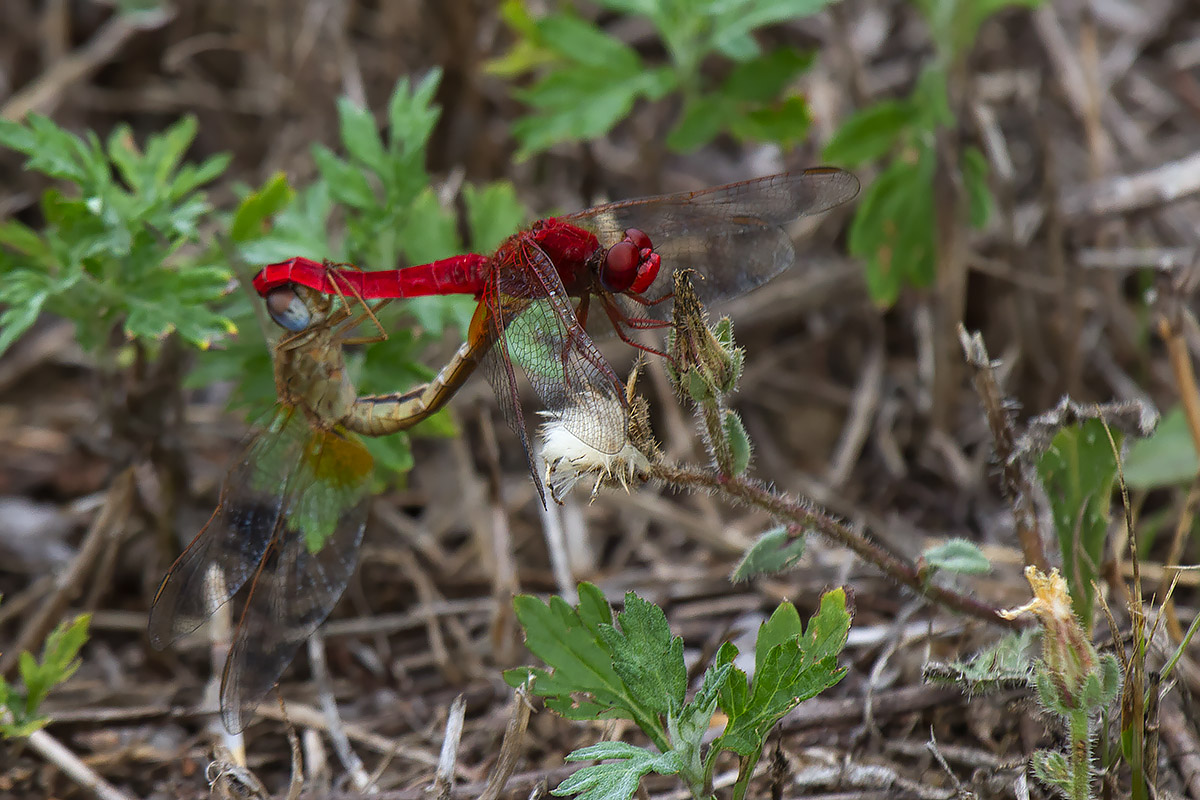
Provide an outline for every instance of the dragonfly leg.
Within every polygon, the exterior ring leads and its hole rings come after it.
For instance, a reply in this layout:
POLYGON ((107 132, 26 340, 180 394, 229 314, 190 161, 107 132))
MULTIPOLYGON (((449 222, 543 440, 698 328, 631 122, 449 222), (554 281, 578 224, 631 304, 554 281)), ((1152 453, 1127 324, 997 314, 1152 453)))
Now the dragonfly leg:
POLYGON ((674 298, 674 292, 668 293, 656 299, 652 300, 647 299, 643 295, 628 292, 624 295, 638 304, 648 307, 653 307, 674 298))
POLYGON ((669 323, 653 320, 633 320, 625 316, 615 304, 605 302, 604 308, 619 338, 626 343, 638 349, 670 360, 670 356, 664 352, 634 340, 627 334, 626 329, 642 329, 666 327, 669 323), (653 323, 653 325, 648 325, 633 324, 636 323, 653 323))
POLYGON ((372 307, 363 300, 364 311, 346 321, 342 327, 342 331, 350 331, 369 318, 374 325, 378 333, 374 336, 354 337, 343 338, 340 343, 352 345, 373 343, 386 340, 389 336, 376 316, 376 312, 389 303, 392 298, 385 298, 372 307))
POLYGON ((591 295, 586 293, 581 298, 575 313, 577 319, 581 327, 586 328, 591 295))

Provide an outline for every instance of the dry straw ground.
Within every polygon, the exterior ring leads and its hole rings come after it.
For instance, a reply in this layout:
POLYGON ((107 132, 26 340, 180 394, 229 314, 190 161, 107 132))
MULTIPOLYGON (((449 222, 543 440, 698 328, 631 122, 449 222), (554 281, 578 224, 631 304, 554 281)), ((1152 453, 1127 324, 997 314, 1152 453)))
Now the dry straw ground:
MULTIPOLYGON (((908 293, 886 314, 870 306, 858 266, 843 256, 846 213, 833 213, 804 247, 806 264, 729 307, 748 362, 736 403, 756 444, 754 474, 866 528, 890 550, 911 559, 939 537, 964 536, 984 546, 997 569, 965 586, 990 607, 1016 606, 1029 597, 1010 507, 1001 495, 992 439, 947 313, 960 299, 967 328, 981 331, 1022 417, 1052 407, 1065 392, 1082 401, 1145 399, 1167 409, 1178 396, 1164 349, 1147 334, 1142 266, 1193 260, 1200 205, 1200 5, 1191 0, 1060 0, 1037 10, 1008 12, 985 27, 971 62, 964 134, 983 143, 993 167, 999 212, 986 232, 958 232, 960 257, 933 290, 908 293)), ((376 499, 360 571, 324 630, 326 685, 301 655, 281 686, 306 755, 308 787, 352 797, 354 773, 375 775, 381 798, 418 798, 431 784, 453 700, 466 699, 451 797, 476 797, 495 766, 513 705, 498 671, 529 660, 506 612, 510 590, 551 594, 566 582, 547 554, 547 531, 565 538, 570 574, 594 581, 614 600, 630 589, 661 604, 694 658, 706 657, 724 636, 741 642, 780 599, 790 598, 807 614, 824 587, 845 584, 857 603, 843 683, 788 717, 770 757, 782 797, 948 798, 967 788, 981 797, 1014 797, 1030 751, 1062 741, 1024 691, 977 699, 921 683, 922 664, 973 652, 999 630, 921 602, 839 547, 814 537, 798 571, 737 586, 726 578, 744 548, 771 520, 704 496, 646 490, 579 499, 541 515, 513 437, 496 422, 487 386, 476 380, 454 404, 465 438, 421 442, 410 483, 376 499), (342 704, 345 742, 326 737, 321 691, 342 704), (353 769, 337 750, 358 754, 353 769)), ((711 184, 820 161, 816 145, 781 156, 724 141, 690 156, 667 156, 658 142, 672 107, 645 107, 603 140, 514 164, 508 127, 522 109, 481 65, 504 50, 508 35, 492 2, 179 1, 171 12, 133 29, 93 2, 6 0, 0 6, 0 114, 12 119, 34 109, 79 132, 129 122, 140 137, 187 113, 200 120, 194 158, 226 150, 235 156, 228 180, 256 184, 276 169, 300 179, 310 172, 309 146, 335 136, 334 97, 345 94, 379 108, 397 78, 442 66, 441 117, 428 167, 441 181, 511 179, 534 211, 711 184)), ((50 700, 48 734, 124 795, 144 798, 205 797, 213 718, 196 712, 210 670, 203 640, 166 653, 150 651, 145 633, 147 607, 172 550, 146 523, 168 498, 146 483, 124 507, 100 509, 114 475, 144 454, 106 452, 97 425, 104 398, 153 386, 99 386, 64 322, 45 318, 0 364, 0 650, 8 650, 39 609, 94 612, 94 632, 77 675, 50 700)), ((929 46, 911 8, 900 2, 854 0, 831 13, 770 31, 777 40, 822 48, 806 86, 820 141, 855 107, 909 85, 929 46)), ((202 524, 244 426, 209 392, 191 393, 180 430, 191 482, 174 511, 177 542, 202 524)), ((525 797, 544 779, 552 788, 569 772, 562 755, 602 737, 636 737, 627 724, 572 724, 539 709, 529 721, 504 797, 525 797)), ((1162 701, 1162 787, 1200 799, 1200 745, 1192 668, 1162 701)), ((0 798, 88 797, 52 754, 0 742, 0 798)), ((271 704, 245 735, 251 768, 270 792, 285 792, 291 763, 285 727, 271 704)), ((695 459, 700 452, 690 420, 651 369, 654 427, 672 459, 695 459)), ((36 224, 36 198, 44 186, 4 152, 0 156, 0 212, 36 224)), ((1181 500, 1165 494, 1142 499, 1172 528, 1181 500)), ((1185 626, 1197 606, 1193 579, 1177 595, 1185 626)), ((647 778, 647 797, 680 797, 676 783, 647 778)), ((629 366, 626 351, 609 349, 618 371, 629 366)), ((228 181, 213 192, 219 205, 233 197, 228 181)), ((1109 570, 1109 591, 1121 585, 1120 564, 1109 570)), ((644 31, 621 31, 635 45, 644 31)))

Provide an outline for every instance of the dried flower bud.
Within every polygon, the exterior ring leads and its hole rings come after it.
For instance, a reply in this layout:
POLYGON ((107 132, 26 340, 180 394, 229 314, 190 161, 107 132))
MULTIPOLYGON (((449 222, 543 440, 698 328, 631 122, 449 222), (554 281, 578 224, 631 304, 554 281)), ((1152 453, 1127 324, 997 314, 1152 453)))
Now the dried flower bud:
POLYGON ((1026 613, 1036 614, 1043 627, 1043 660, 1046 668, 1063 701, 1072 701, 1079 698, 1081 690, 1097 668, 1097 654, 1074 613, 1066 582, 1055 568, 1047 576, 1032 565, 1025 569, 1026 577, 1034 591, 1034 599, 1019 608, 999 612, 1006 618, 1011 619, 1026 613))
POLYGON ((673 330, 669 348, 671 377, 677 391, 685 393, 698 403, 732 391, 735 387, 742 371, 742 351, 734 345, 731 325, 727 319, 721 319, 714 330, 710 330, 705 321, 705 312, 692 287, 690 270, 680 270, 675 273, 675 283, 673 313, 673 330))

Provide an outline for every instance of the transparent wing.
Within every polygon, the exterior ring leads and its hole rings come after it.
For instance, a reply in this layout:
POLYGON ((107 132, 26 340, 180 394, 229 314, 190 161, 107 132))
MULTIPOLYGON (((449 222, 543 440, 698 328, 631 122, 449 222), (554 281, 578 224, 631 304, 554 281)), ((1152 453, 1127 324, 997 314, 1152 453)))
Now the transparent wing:
POLYGON ((291 466, 298 462, 311 433, 303 416, 292 407, 280 406, 275 411, 268 425, 253 437, 225 479, 217 508, 210 519, 172 566, 159 586, 150 612, 148 631, 151 644, 159 650, 197 628, 218 608, 230 599, 255 571, 275 532, 294 471, 291 466), (209 577, 213 569, 221 575, 221 581, 214 581, 209 577))
POLYGON ((273 687, 299 648, 326 618, 343 593, 357 563, 370 498, 369 485, 373 460, 361 442, 339 432, 310 431, 293 469, 286 496, 267 549, 254 576, 222 678, 221 695, 222 718, 227 729, 236 733, 244 728, 243 709, 256 704, 273 687))
POLYGON ((481 362, 507 421, 521 439, 535 483, 543 491, 519 408, 513 364, 520 364, 548 413, 560 415, 568 430, 584 443, 604 453, 617 453, 625 442, 629 414, 622 384, 586 331, 579 324, 557 271, 546 254, 533 242, 520 237, 496 254, 497 263, 490 276, 483 299, 496 342, 481 362))
MULTIPOLYGON (((605 248, 621 240, 627 228, 637 228, 647 233, 664 263, 658 277, 642 296, 653 301, 672 292, 674 269, 695 269, 703 279, 695 281, 696 292, 704 304, 734 297, 758 286, 792 265, 795 256, 791 238, 781 227, 798 218, 823 213, 854 198, 860 185, 852 173, 825 167, 785 173, 702 190, 612 203, 560 218, 594 233, 605 248)), ((662 318, 670 312, 670 303, 655 307, 628 306, 632 315, 662 318)))

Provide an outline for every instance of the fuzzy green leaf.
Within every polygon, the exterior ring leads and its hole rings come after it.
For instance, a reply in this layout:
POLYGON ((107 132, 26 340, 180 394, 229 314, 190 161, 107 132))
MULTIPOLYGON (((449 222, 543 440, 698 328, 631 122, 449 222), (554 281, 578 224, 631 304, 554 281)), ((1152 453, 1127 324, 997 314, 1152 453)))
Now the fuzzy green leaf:
POLYGON ((617 616, 617 625, 600 625, 600 633, 612 654, 612 666, 640 706, 658 714, 677 714, 682 707, 687 684, 687 672, 683 657, 683 642, 681 637, 672 637, 663 610, 631 592, 626 594, 624 610, 617 616))
POLYGON ((761 574, 773 574, 785 571, 799 561, 803 554, 806 540, 804 536, 791 538, 786 527, 780 526, 761 534, 757 541, 748 548, 730 578, 735 582, 740 582, 761 574))
POLYGON ((930 548, 925 552, 923 557, 929 566, 941 570, 958 574, 968 574, 975 575, 986 574, 991 571, 991 564, 978 545, 964 539, 956 538, 930 548))
POLYGON ((577 761, 594 759, 615 759, 614 763, 595 765, 583 768, 561 783, 552 793, 557 796, 576 795, 582 800, 629 800, 636 791, 641 777, 652 771, 659 774, 668 775, 680 773, 684 766, 676 752, 658 754, 621 742, 602 742, 575 751, 566 756, 566 761, 577 761))

